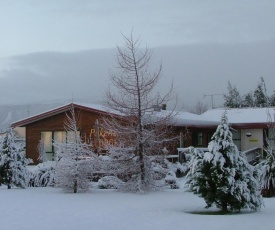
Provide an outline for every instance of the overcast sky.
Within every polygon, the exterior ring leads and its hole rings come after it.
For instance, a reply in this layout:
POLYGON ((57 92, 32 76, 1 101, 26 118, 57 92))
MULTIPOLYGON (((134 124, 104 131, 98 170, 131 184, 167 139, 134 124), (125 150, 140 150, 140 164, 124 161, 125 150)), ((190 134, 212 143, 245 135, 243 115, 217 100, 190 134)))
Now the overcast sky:
MULTIPOLYGON (((162 87, 173 80, 183 104, 193 104, 197 101, 203 99, 203 95, 225 93, 228 81, 236 85, 244 93, 254 90, 261 76, 265 79, 270 94, 275 88, 274 66, 275 36, 275 1, 237 0, 196 1, 178 0, 169 1, 143 0, 136 1, 122 0, 49 0, 45 1, 29 0, 0 0, 0 26, 1 30, 0 49, 0 103, 30 103, 36 101, 55 100, 74 97, 97 100, 101 99, 103 90, 108 84, 108 70, 114 65, 115 47, 122 43, 121 33, 128 35, 133 28, 135 36, 141 36, 142 42, 155 50, 155 57, 156 63, 162 60, 164 70, 162 87)), ((222 100, 217 97, 218 103, 222 100)))

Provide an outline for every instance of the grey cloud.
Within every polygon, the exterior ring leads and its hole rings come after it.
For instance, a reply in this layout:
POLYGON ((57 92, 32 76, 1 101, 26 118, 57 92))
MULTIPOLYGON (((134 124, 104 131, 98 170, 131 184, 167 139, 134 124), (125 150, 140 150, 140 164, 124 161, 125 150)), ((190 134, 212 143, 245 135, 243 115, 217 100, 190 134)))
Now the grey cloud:
MULTIPOLYGON (((269 94, 273 92, 275 83, 274 73, 275 69, 274 61, 275 59, 275 39, 263 42, 255 42, 247 44, 240 43, 236 44, 209 43, 188 45, 184 46, 164 47, 155 48, 154 53, 153 70, 162 60, 163 68, 163 77, 158 87, 159 91, 166 91, 169 85, 173 80, 175 89, 180 99, 180 103, 189 106, 196 103, 196 101, 201 100, 210 103, 209 97, 203 99, 203 95, 208 94, 226 93, 228 80, 242 92, 240 93, 246 93, 255 89, 262 75, 266 81, 267 89, 269 94)), ((41 101, 51 101, 64 100, 69 103, 72 99, 72 95, 77 100, 84 100, 92 102, 97 102, 102 100, 104 95, 104 90, 109 86, 109 70, 115 66, 115 61, 116 49, 106 49, 93 51, 95 50, 67 53, 49 52, 32 54, 13 57, 11 63, 0 71, 0 84, 3 86, 0 92, 0 104, 19 103, 27 103, 41 101)), ((221 105, 223 101, 223 96, 217 96, 215 99, 215 105, 221 105)))

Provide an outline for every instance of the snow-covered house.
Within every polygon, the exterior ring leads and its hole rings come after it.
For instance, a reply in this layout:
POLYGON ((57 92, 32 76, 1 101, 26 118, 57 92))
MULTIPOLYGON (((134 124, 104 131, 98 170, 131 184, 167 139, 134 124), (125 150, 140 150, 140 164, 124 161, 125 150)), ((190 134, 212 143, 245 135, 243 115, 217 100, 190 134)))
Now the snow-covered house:
MULTIPOLYGON (((21 131, 21 135, 26 136, 26 157, 33 159, 34 164, 38 164, 39 153, 38 146, 41 142, 43 144, 43 148, 49 160, 53 160, 55 153, 55 148, 53 144, 56 141, 65 141, 70 137, 70 133, 66 132, 64 126, 64 122, 66 119, 66 115, 73 107, 78 115, 79 113, 78 124, 79 131, 82 137, 86 142, 93 141, 94 149, 96 151, 102 151, 101 147, 107 143, 110 144, 115 141, 115 135, 111 130, 106 130, 100 125, 104 116, 110 116, 110 111, 105 107, 100 105, 80 103, 72 103, 68 104, 22 120, 12 123, 11 126, 17 129, 20 127, 25 129, 25 133, 21 131)), ((112 115, 119 117, 116 113, 112 115)))
MULTIPOLYGON (((210 140, 212 135, 220 121, 222 114, 226 112, 233 136, 233 140, 240 151, 246 151, 248 159, 256 157, 256 152, 262 154, 263 152, 263 147, 269 144, 273 149, 275 148, 274 131, 275 126, 274 125, 275 108, 248 108, 230 109, 218 108, 207 111, 201 115, 194 116, 189 114, 190 118, 189 120, 185 113, 177 117, 176 125, 182 129, 186 126, 189 131, 188 135, 181 134, 181 136, 185 138, 185 142, 182 139, 180 147, 182 148, 192 146, 199 148, 205 148, 210 140)), ((184 151, 181 148, 180 151, 184 151)))
MULTIPOLYGON (((268 144, 269 140, 269 144, 274 147, 275 146, 274 139, 274 124, 275 108, 241 108, 239 109, 227 109, 226 111, 228 119, 232 129, 233 137, 235 143, 239 149, 239 150, 244 151, 254 148, 262 148, 268 144)), ((225 111, 225 109, 214 109, 206 112, 201 115, 201 118, 210 121, 219 121, 222 115, 225 111)))
MULTIPOLYGON (((34 163, 38 163, 38 145, 41 139, 49 159, 53 158, 55 151, 53 142, 57 140, 66 140, 69 134, 65 132, 64 125, 66 114, 73 107, 80 112, 79 123, 79 130, 82 136, 87 141, 92 141, 96 150, 100 149, 107 142, 111 144, 115 142, 115 135, 112 131, 103 129, 100 125, 103 117, 108 116, 111 112, 105 107, 100 105, 79 103, 72 103, 57 108, 13 123, 11 127, 22 127, 25 129, 26 145, 26 153, 27 157, 33 159, 34 163)), ((273 133, 274 123, 274 116, 275 112, 274 108, 245 108, 241 109, 226 109, 227 116, 230 124, 234 142, 241 151, 248 151, 252 149, 257 149, 261 151, 266 144, 266 140, 269 139, 272 146, 275 146, 273 133)), ((201 116, 187 112, 178 113, 170 123, 174 128, 174 141, 168 144, 167 148, 170 155, 177 155, 177 148, 182 148, 192 146, 199 148, 207 148, 208 144, 220 121, 222 115, 225 111, 225 109, 220 108, 206 111, 201 116)))

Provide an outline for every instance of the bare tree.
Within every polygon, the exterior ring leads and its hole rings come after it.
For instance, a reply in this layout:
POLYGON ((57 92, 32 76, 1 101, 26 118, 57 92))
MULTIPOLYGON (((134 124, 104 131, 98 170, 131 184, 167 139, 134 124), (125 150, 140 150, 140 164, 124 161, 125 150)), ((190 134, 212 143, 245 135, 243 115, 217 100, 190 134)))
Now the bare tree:
MULTIPOLYGON (((154 72, 150 71, 150 66, 152 59, 152 51, 147 48, 141 49, 139 39, 135 40, 132 33, 129 37, 124 36, 124 47, 117 47, 117 68, 110 73, 111 86, 106 93, 106 105, 110 108, 123 116, 122 122, 118 122, 117 119, 106 120, 107 127, 115 131, 119 142, 118 146, 127 148, 130 151, 119 151, 122 152, 128 152, 127 160, 134 162, 138 166, 136 172, 132 174, 135 179, 135 190, 142 192, 150 191, 150 183, 151 173, 149 156, 159 153, 167 132, 167 122, 171 117, 174 111, 161 110, 166 108, 167 102, 171 100, 173 95, 172 92, 173 87, 172 84, 167 94, 161 96, 155 89, 160 79, 162 67, 161 65, 154 72)), ((133 169, 136 167, 130 167, 133 169)))
POLYGON ((198 101, 195 106, 192 107, 188 109, 189 112, 200 115, 201 114, 207 111, 208 109, 208 108, 207 104, 204 103, 200 101, 198 101))

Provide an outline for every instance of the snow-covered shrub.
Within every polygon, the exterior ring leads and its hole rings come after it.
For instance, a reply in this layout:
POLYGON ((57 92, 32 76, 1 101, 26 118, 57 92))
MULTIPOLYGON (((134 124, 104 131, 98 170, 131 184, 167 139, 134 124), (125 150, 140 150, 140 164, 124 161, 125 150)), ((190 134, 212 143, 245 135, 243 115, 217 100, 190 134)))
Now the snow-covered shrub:
MULTIPOLYGON (((151 191, 156 191, 161 189, 162 183, 160 183, 158 179, 155 178, 155 173, 153 170, 152 162, 150 158, 151 157, 145 157, 144 161, 145 165, 144 164, 145 172, 143 180, 142 178, 141 180, 142 174, 139 167, 137 167, 137 163, 133 165, 135 166, 131 172, 131 177, 125 181, 119 189, 120 191, 125 192, 136 192, 145 193, 151 191)), ((133 160, 138 161, 138 157, 133 160)))
POLYGON ((48 161, 45 163, 41 163, 36 166, 32 171, 31 173, 30 186, 39 187, 41 187, 54 186, 55 180, 55 167, 56 163, 52 161, 48 161))
POLYGON ((125 147, 122 145, 118 147, 110 146, 109 148, 108 157, 100 158, 101 162, 101 172, 104 173, 105 171, 105 175, 114 175, 123 181, 125 183, 122 183, 118 190, 124 192, 139 192, 143 193, 154 189, 155 183, 155 177, 159 176, 157 171, 160 167, 152 163, 153 159, 154 158, 145 156, 143 160, 145 164, 144 167, 146 173, 144 174, 145 178, 141 179, 142 174, 140 168, 139 162, 139 157, 134 154, 135 149, 131 147, 125 147), (156 173, 152 170, 155 169, 156 173))
POLYGON ((4 137, 2 141, 0 152, 0 185, 2 184, 7 185, 8 189, 10 189, 13 187, 19 187, 24 188, 28 186, 29 181, 30 177, 30 173, 26 166, 32 162, 31 159, 27 159, 25 156, 24 149, 25 147, 23 143, 16 141, 15 133, 10 127, 6 132, 4 137))
POLYGON ((182 163, 178 162, 174 163, 172 163, 167 160, 166 159, 166 163, 167 165, 168 171, 173 171, 175 172, 177 177, 183 177, 187 173, 189 168, 188 167, 188 163, 190 162, 182 163))
POLYGON ((165 183, 169 185, 170 185, 171 189, 179 189, 179 186, 176 175, 174 171, 169 171, 166 176, 165 179, 165 183))
POLYGON ((73 193, 88 191, 90 184, 90 179, 92 176, 94 170, 94 166, 93 159, 95 158, 95 154, 91 151, 91 146, 87 144, 81 139, 80 132, 78 131, 77 122, 78 119, 75 113, 74 108, 71 108, 70 114, 66 114, 67 118, 65 125, 65 129, 69 137, 66 142, 55 142, 54 145, 57 150, 56 155, 55 182, 55 186, 62 189, 67 192, 75 192, 73 193))
POLYGON ((262 193, 264 197, 268 197, 275 196, 275 153, 271 151, 267 151, 267 155, 265 159, 256 166, 260 171, 260 183, 262 191, 262 193))
POLYGON ((84 158, 80 159, 79 157, 75 159, 67 152, 65 153, 64 153, 62 158, 58 161, 56 167, 55 186, 59 188, 61 188, 66 192, 73 192, 75 193, 80 192, 84 192, 88 190, 90 186, 90 173, 93 171, 91 165, 92 161, 84 158))
POLYGON ((124 182, 118 178, 114 176, 105 176, 98 180, 98 188, 103 189, 117 189, 121 187, 121 186, 124 182))
POLYGON ((189 189, 200 196, 204 199, 208 207, 210 207, 214 204, 224 212, 243 209, 244 208, 248 208, 254 210, 259 210, 264 203, 260 194, 260 189, 256 172, 253 166, 249 165, 244 155, 238 151, 238 150, 232 139, 232 134, 229 129, 226 114, 222 116, 221 122, 213 136, 211 141, 208 146, 209 152, 204 153, 192 148, 193 155, 190 164, 190 170, 187 175, 187 184, 189 189))
POLYGON ((167 172, 167 168, 166 168, 161 164, 157 162, 152 162, 152 166, 153 178, 156 180, 160 180, 164 178, 167 172))

